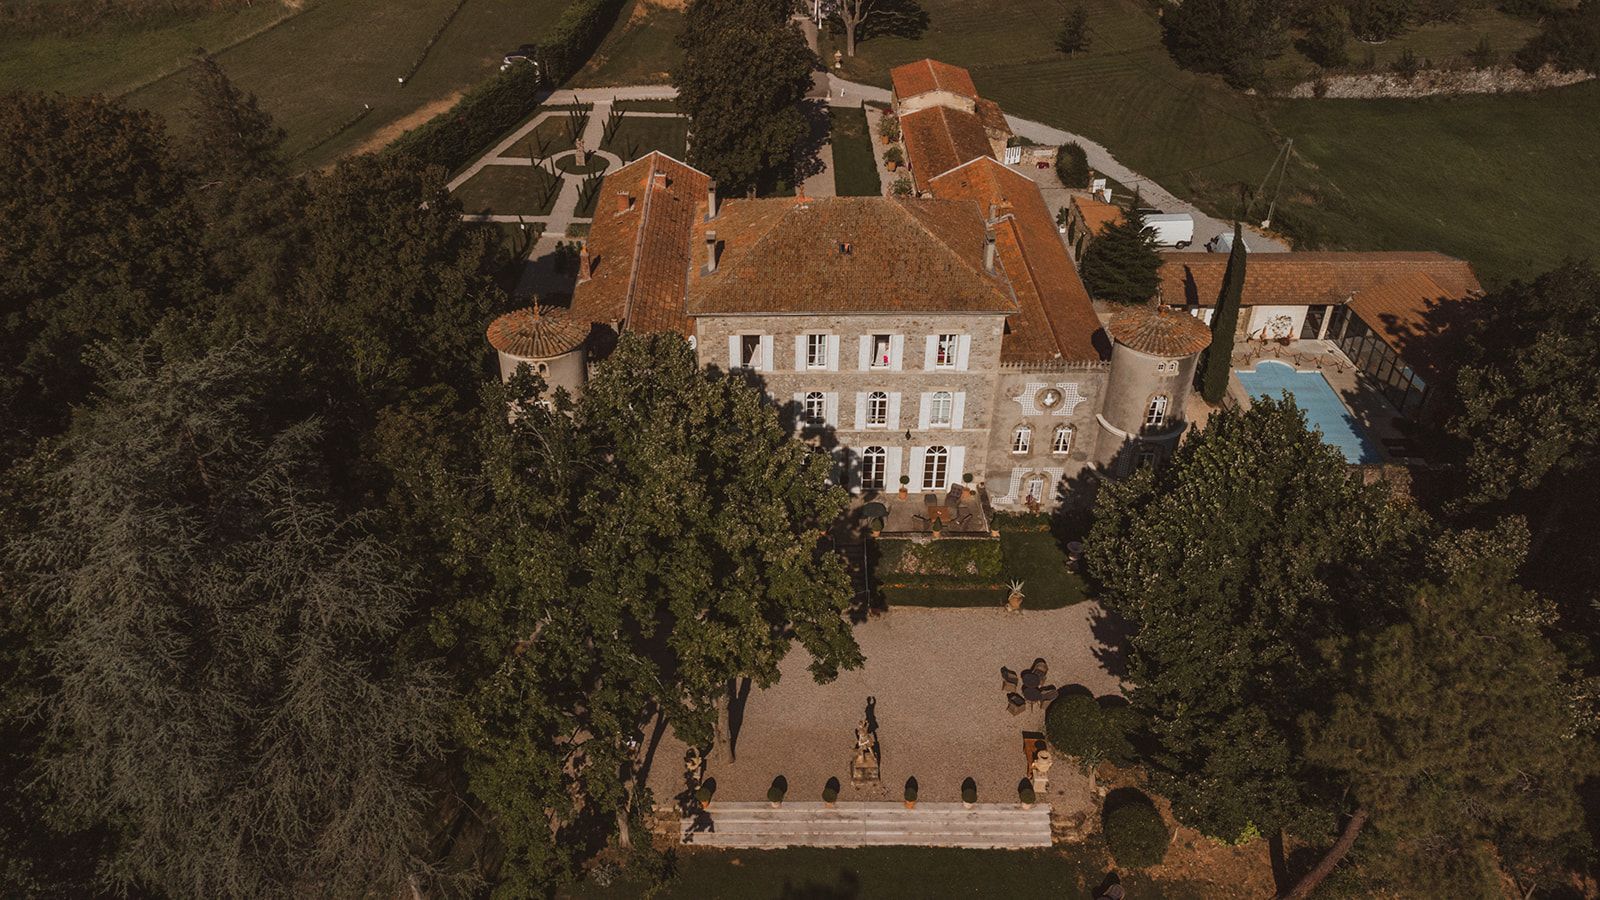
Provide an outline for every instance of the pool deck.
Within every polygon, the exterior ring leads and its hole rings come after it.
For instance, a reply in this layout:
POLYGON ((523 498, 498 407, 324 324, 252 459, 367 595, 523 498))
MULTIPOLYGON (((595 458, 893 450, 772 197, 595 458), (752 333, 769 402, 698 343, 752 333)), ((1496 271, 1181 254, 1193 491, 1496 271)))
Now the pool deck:
POLYGON ((1251 371, 1259 361, 1269 361, 1287 364, 1302 372, 1320 372, 1364 433, 1382 462, 1407 462, 1413 459, 1403 451, 1408 439, 1398 424, 1403 420, 1398 412, 1383 396, 1377 384, 1359 370, 1329 341, 1304 340, 1291 342, 1287 347, 1271 342, 1249 341, 1236 344, 1233 357, 1234 372, 1230 380, 1230 392, 1242 408, 1248 408, 1250 396, 1237 377, 1238 370, 1251 371))

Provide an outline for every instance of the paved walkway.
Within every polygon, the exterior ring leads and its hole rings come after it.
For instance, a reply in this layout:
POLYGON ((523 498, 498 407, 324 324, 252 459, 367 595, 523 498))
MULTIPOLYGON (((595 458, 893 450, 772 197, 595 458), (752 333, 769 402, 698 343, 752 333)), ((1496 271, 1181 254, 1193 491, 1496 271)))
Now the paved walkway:
MULTIPOLYGON (((918 779, 920 800, 941 803, 959 802, 961 781, 971 776, 977 782, 980 803, 1013 803, 1027 767, 1023 746, 1024 732, 1043 732, 1044 710, 1033 708, 1013 717, 1007 710, 999 668, 1026 668, 1038 656, 1049 661, 1048 681, 1059 686, 1080 685, 1099 695, 1118 693, 1120 657, 1102 641, 1118 641, 1119 631, 1094 602, 1063 609, 1010 613, 997 608, 951 609, 895 608, 856 627, 855 635, 867 660, 863 668, 843 674, 831 684, 817 685, 807 670, 809 655, 797 648, 781 663, 781 681, 768 690, 749 688, 744 700, 723 710, 716 744, 707 758, 706 775, 716 781, 715 801, 761 802, 776 776, 786 777, 791 801, 817 801, 828 778, 839 778, 841 802, 900 802, 907 778, 918 779), (869 706, 877 725, 882 768, 882 782, 865 787, 850 784, 855 728, 869 706)), ((669 731, 652 753, 648 782, 659 804, 669 804, 686 790, 682 761, 686 748, 669 731)), ((1060 760, 1050 772, 1048 793, 1038 799, 1060 816, 1085 811, 1092 807, 1086 780, 1069 760, 1060 760)))

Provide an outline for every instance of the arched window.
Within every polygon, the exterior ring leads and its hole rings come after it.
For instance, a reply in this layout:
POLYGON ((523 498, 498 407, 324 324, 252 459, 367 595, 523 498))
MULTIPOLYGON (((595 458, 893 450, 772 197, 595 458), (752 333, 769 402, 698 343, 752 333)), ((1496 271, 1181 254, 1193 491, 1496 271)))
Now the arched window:
POLYGON ((925 451, 922 489, 927 490, 933 490, 945 485, 947 481, 948 451, 945 446, 932 446, 925 451))
POLYGON ((870 446, 864 451, 862 460, 862 488, 870 490, 883 490, 886 485, 886 453, 885 448, 878 446, 870 446))
POLYGON ((885 392, 875 391, 869 394, 867 400, 867 426, 887 426, 888 414, 888 397, 885 392))
POLYGON ((1155 395, 1150 401, 1147 411, 1145 427, 1158 428, 1165 426, 1169 398, 1165 395, 1155 395))
POLYGON ((1057 455, 1064 455, 1069 454, 1072 448, 1073 436, 1073 429, 1065 424, 1055 428, 1052 441, 1052 454, 1057 455))
POLYGON ((1031 428, 1025 425, 1020 427, 1015 431, 1013 440, 1012 451, 1015 454, 1025 454, 1029 452, 1031 441, 1031 428))
POLYGON ((809 424, 823 424, 825 417, 825 398, 823 393, 814 391, 804 394, 804 419, 809 424))
POLYGON ((946 391, 939 391, 932 395, 930 406, 930 425, 937 426, 950 426, 952 421, 953 393, 946 391))

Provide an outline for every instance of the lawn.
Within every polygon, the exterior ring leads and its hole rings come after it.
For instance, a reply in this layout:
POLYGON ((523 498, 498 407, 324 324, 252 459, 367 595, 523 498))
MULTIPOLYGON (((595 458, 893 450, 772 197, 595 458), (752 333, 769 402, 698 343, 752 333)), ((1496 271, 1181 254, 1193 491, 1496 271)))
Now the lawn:
POLYGON ((680 160, 685 159, 688 129, 688 120, 682 117, 642 116, 625 116, 618 125, 610 140, 602 142, 602 148, 618 155, 626 164, 654 150, 680 160))
MULTIPOLYGON (((1001 533, 998 549, 1001 561, 997 575, 908 574, 904 557, 913 549, 910 541, 896 539, 876 541, 872 545, 874 555, 873 578, 888 605, 939 607, 999 607, 1006 601, 1010 581, 1024 582, 1024 609, 1058 609, 1090 599, 1084 579, 1068 571, 1068 559, 1054 535, 1047 530, 1016 530, 1004 520, 995 522, 1001 533)), ((949 539, 932 545, 959 554, 981 551, 979 543, 965 539, 949 539)), ((1026 517, 1011 517, 1020 522, 1026 517)))
MULTIPOLYGON (((706 900, 764 900, 768 898, 991 897, 1050 897, 1089 900, 1113 869, 1100 841, 1093 839, 1087 843, 1034 851, 1012 851, 901 847, 853 849, 802 848, 679 853, 676 878, 658 897, 706 900)), ((1201 900, 1209 896, 1204 885, 1189 882, 1157 880, 1138 872, 1117 871, 1128 897, 1143 900, 1201 900)), ((589 882, 563 890, 559 896, 581 900, 641 897, 644 887, 620 879, 604 889, 589 882)))
POLYGON ((1593 258, 1600 243, 1592 199, 1600 193, 1600 81, 1537 93, 1412 101, 1299 101, 1284 103, 1272 115, 1282 133, 1295 139, 1295 151, 1316 170, 1299 175, 1305 192, 1314 192, 1320 205, 1288 210, 1290 216, 1306 216, 1300 230, 1325 233, 1327 245, 1356 249, 1435 249, 1470 261, 1489 286, 1549 269, 1568 256, 1593 258))
POLYGON ((468 214, 487 214, 537 216, 548 215, 560 191, 551 189, 555 180, 550 173, 539 167, 491 165, 485 167, 455 190, 452 195, 461 202, 464 212, 468 214))
POLYGON ((520 154, 536 160, 575 149, 574 125, 569 114, 559 113, 550 116, 539 122, 537 126, 513 148, 520 154))
POLYGON ((881 196, 882 188, 872 147, 865 113, 861 108, 829 107, 836 195, 841 196, 881 196))
POLYGON ((623 9, 618 21, 586 66, 570 79, 566 87, 585 88, 669 83, 669 71, 682 56, 675 42, 684 27, 681 9, 652 3, 647 0, 632 0, 623 9))
MULTIPOLYGON (((497 71, 503 52, 526 40, 533 40, 558 17, 568 0, 467 0, 405 85, 399 83, 455 8, 457 0, 319 0, 277 26, 225 49, 220 39, 213 48, 215 58, 239 88, 257 94, 263 106, 290 134, 285 148, 308 165, 323 165, 362 145, 409 117, 414 125, 448 106, 460 93, 497 71), (329 141, 329 136, 368 106, 373 111, 329 141)), ((181 108, 188 102, 183 77, 166 77, 126 94, 127 101, 181 121, 181 108)), ((281 9, 277 3, 262 3, 256 9, 281 9)), ((201 41, 189 41, 182 50, 185 54, 201 41)))

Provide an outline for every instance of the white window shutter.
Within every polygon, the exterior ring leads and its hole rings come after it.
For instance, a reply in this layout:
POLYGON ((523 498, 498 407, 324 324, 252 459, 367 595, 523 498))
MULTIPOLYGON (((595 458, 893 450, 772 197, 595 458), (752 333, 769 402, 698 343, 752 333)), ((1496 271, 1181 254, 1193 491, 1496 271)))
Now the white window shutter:
POLYGON ((902 467, 903 449, 897 445, 886 449, 885 472, 885 484, 888 489, 898 490, 900 477, 903 473, 902 467))
POLYGON ((963 334, 958 337, 957 358, 957 369, 961 371, 967 371, 969 364, 969 359, 971 343, 971 335, 967 334, 963 334))
POLYGON ((924 365, 924 370, 931 371, 935 369, 937 356, 937 349, 938 335, 929 334, 926 339, 926 343, 924 365))
POLYGON ((894 371, 900 371, 903 367, 903 360, 905 336, 902 334, 891 335, 890 358, 890 368, 894 371))
POLYGON ((807 367, 807 337, 804 333, 795 336, 795 348, 794 371, 804 371, 807 367))
POLYGON ((839 367, 840 343, 840 336, 836 334, 828 334, 826 340, 827 366, 827 370, 832 371, 838 371, 839 367))
POLYGON ((965 472, 964 465, 964 447, 952 445, 949 449, 949 464, 948 479, 953 485, 962 483, 962 476, 965 472))
POLYGON ((951 426, 954 430, 963 428, 963 423, 965 399, 966 392, 959 391, 954 393, 952 408, 951 426))
POLYGON ((871 356, 871 335, 862 335, 860 339, 859 366, 859 370, 866 371, 870 368, 871 356))
POLYGON ((867 423, 867 392, 856 392, 855 397, 855 414, 853 427, 858 430, 865 428, 867 423))
POLYGON ((889 395, 888 415, 887 422, 889 428, 894 429, 900 428, 900 414, 902 393, 898 392, 891 392, 889 395))
POLYGON ((760 357, 758 371, 775 371, 773 352, 774 341, 772 334, 761 335, 760 346, 760 357))
POLYGON ((918 430, 926 430, 930 427, 931 417, 931 411, 930 407, 931 395, 926 392, 920 394, 920 399, 918 421, 918 430))
POLYGON ((909 468, 906 474, 911 475, 911 480, 908 486, 910 490, 919 491, 927 489, 922 480, 925 473, 925 446, 915 446, 908 449, 908 464, 909 468))
POLYGON ((742 365, 742 361, 740 358, 741 338, 738 334, 729 336, 729 371, 738 370, 742 365))
POLYGON ((824 418, 827 425, 835 428, 839 428, 839 394, 835 392, 824 393, 824 418))

